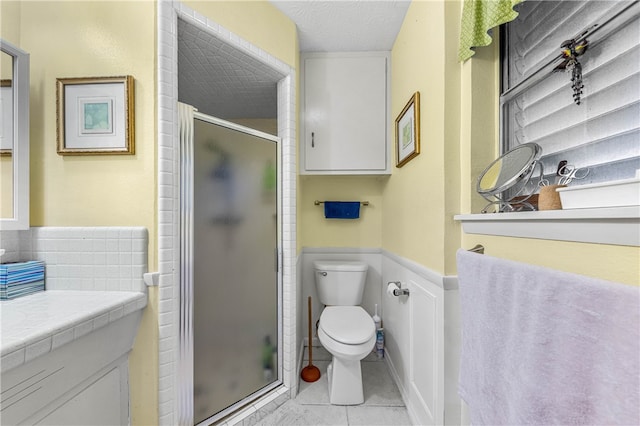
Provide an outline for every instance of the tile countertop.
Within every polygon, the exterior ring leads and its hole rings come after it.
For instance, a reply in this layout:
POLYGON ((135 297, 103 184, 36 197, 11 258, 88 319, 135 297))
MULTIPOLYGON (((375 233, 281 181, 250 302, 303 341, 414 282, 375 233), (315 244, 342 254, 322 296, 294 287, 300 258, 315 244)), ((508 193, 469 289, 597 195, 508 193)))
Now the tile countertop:
POLYGON ((0 358, 1 371, 6 371, 47 353, 88 333, 147 306, 147 293, 124 291, 88 291, 48 290, 15 299, 0 301, 0 358))

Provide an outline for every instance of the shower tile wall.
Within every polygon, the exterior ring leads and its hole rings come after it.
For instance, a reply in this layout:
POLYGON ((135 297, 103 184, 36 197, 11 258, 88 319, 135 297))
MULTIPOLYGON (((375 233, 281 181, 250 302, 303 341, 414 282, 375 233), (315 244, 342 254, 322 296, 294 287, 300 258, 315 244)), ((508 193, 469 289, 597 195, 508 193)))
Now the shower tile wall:
POLYGON ((34 227, 24 231, 1 231, 1 247, 7 251, 2 258, 3 262, 31 260, 40 260, 45 262, 46 290, 91 290, 114 291, 145 291, 143 276, 147 269, 148 235, 146 228, 138 227, 34 227))

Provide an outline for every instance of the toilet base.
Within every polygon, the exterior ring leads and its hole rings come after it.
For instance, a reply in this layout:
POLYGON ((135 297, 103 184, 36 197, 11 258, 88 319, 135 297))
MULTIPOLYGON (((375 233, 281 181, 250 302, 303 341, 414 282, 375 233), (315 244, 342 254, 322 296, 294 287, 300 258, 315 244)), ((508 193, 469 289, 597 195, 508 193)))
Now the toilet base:
POLYGON ((331 363, 327 368, 328 386, 330 403, 334 405, 355 405, 362 404, 364 400, 360 360, 346 360, 337 358, 334 356, 331 363))

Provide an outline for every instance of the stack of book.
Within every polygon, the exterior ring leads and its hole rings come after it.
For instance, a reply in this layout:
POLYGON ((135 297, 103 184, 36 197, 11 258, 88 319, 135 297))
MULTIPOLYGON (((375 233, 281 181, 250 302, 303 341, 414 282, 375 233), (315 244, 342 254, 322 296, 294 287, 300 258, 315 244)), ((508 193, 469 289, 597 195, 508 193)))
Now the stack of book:
POLYGON ((45 290, 45 283, 44 276, 45 266, 43 261, 30 261, 26 262, 18 262, 14 263, 0 264, 0 300, 7 300, 45 290))

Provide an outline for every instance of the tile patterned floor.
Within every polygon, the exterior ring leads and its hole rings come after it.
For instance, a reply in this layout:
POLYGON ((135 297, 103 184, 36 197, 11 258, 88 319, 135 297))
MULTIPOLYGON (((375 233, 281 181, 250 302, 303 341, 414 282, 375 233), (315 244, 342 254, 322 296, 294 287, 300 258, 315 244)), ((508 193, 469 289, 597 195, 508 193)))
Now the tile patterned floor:
MULTIPOLYGON (((329 404, 328 388, 326 370, 331 360, 331 356, 323 347, 313 347, 313 364, 321 370, 321 378, 312 384, 300 380, 298 396, 294 399, 287 401, 275 411, 257 423, 262 426, 273 425, 283 426, 288 425, 387 425, 392 426, 411 425, 407 410, 402 400, 401 395, 390 374, 386 364, 372 353, 362 361, 362 368, 365 402, 357 406, 337 406, 329 404)), ((308 361, 307 353, 305 348, 305 367, 308 361)))

